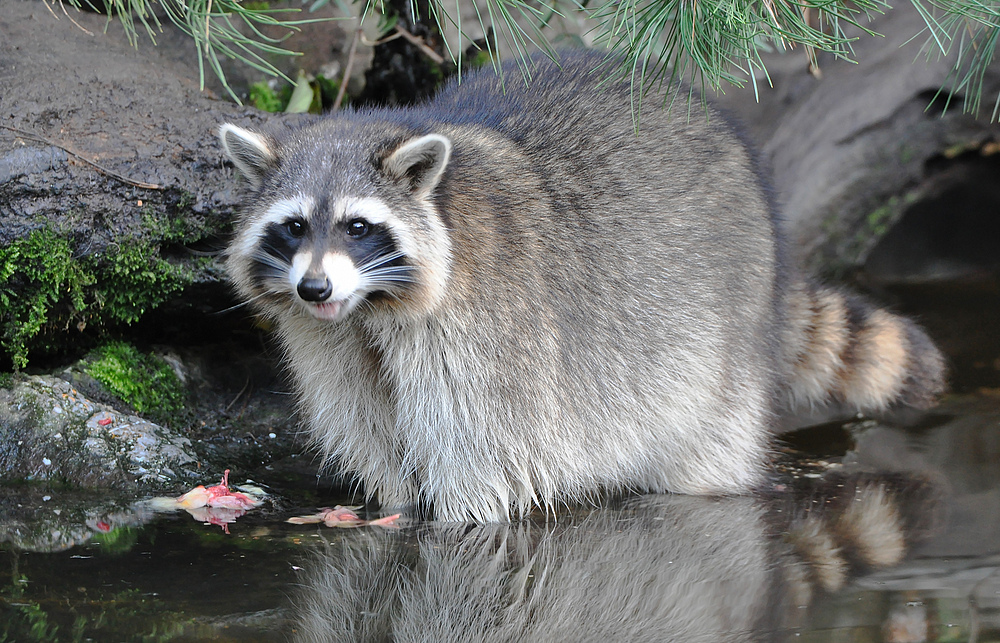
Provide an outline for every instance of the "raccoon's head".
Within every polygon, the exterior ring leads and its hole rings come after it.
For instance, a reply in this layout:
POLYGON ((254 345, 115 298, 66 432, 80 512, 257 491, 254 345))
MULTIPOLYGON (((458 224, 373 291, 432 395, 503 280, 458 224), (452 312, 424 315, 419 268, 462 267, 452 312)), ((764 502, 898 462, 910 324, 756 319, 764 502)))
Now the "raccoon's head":
POLYGON ((432 195, 450 158, 451 144, 447 136, 432 134, 412 137, 375 156, 364 154, 357 141, 332 140, 321 130, 307 130, 288 141, 283 142, 227 123, 218 131, 226 154, 255 189, 231 244, 227 266, 239 291, 266 311, 301 311, 323 321, 339 321, 362 303, 386 302, 402 304, 405 311, 418 312, 432 308, 442 295, 450 264, 450 247, 447 232, 433 204, 432 195))

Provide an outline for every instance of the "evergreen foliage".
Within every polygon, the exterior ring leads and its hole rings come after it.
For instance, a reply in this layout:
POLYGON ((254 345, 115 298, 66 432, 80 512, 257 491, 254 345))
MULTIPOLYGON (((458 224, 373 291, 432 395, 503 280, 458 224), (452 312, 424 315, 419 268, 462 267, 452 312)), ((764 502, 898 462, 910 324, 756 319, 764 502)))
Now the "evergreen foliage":
MULTIPOLYGON (((949 98, 955 94, 963 94, 965 111, 978 113, 981 107, 984 75, 995 56, 997 44, 1000 37, 1000 3, 995 0, 931 0, 931 9, 926 8, 920 0, 911 0, 921 13, 927 25, 928 36, 924 45, 928 56, 956 52, 956 62, 952 69, 949 98)), ((1000 115, 1000 94, 994 101, 991 118, 996 121, 1000 115)))
MULTIPOLYGON (((615 54, 614 76, 632 81, 637 97, 656 83, 682 80, 703 88, 719 89, 727 82, 738 86, 768 74, 759 53, 764 50, 799 48, 815 63, 815 52, 829 52, 846 60, 853 57, 848 25, 875 36, 866 26, 872 16, 892 9, 884 0, 472 0, 481 32, 493 35, 485 41, 495 63, 495 44, 502 42, 519 56, 526 79, 532 74, 525 61, 530 50, 553 51, 544 28, 559 16, 583 16, 593 25, 592 36, 615 54)), ((99 5, 122 23, 134 44, 141 26, 154 42, 159 23, 152 9, 159 5, 173 23, 190 35, 199 53, 201 79, 204 84, 205 62, 229 90, 219 57, 237 59, 270 76, 284 76, 267 58, 272 54, 296 55, 281 47, 281 40, 265 36, 259 26, 277 25, 293 31, 310 19, 285 19, 298 8, 273 9, 270 3, 233 0, 59 0, 79 7, 82 2, 99 5)), ((928 57, 956 53, 954 71, 946 91, 963 94, 967 111, 979 111, 984 71, 993 59, 1000 32, 1000 2, 996 0, 910 0, 926 21, 926 30, 914 38, 925 38, 924 51, 928 57)), ((456 6, 439 0, 409 0, 411 16, 435 23, 442 34, 449 25, 464 31, 456 6)), ((354 0, 365 3, 361 20, 377 15, 380 28, 391 30, 396 20, 387 0, 354 0)), ((445 42, 445 47, 460 69, 467 42, 462 36, 458 42, 445 42)), ((312 11, 331 0, 301 0, 312 11)), ((1000 115, 999 96, 992 117, 1000 115)), ((349 8, 337 0, 347 15, 349 8)), ((253 101, 262 104, 259 92, 253 101)))
MULTIPOLYGON (((608 69, 612 77, 629 80, 636 91, 635 116, 639 115, 640 100, 644 91, 660 83, 688 82, 692 86, 720 90, 726 83, 742 87, 749 79, 756 89, 756 80, 768 74, 760 54, 766 50, 802 50, 815 68, 817 52, 828 52, 841 59, 854 60, 852 28, 874 38, 880 36, 868 27, 872 18, 893 9, 885 0, 581 0, 544 0, 540 3, 517 0, 475 0, 481 29, 522 56, 534 46, 551 52, 551 47, 540 29, 556 15, 583 15, 594 25, 590 34, 613 54, 608 58, 617 62, 608 69)), ((995 0, 910 0, 926 22, 926 30, 913 36, 924 41, 922 50, 928 58, 956 53, 952 76, 943 91, 949 95, 962 94, 966 111, 979 112, 985 71, 993 59, 1000 32, 1000 3, 995 0)), ((431 1, 429 14, 442 28, 447 24, 459 25, 441 2, 431 1)), ((991 117, 1000 116, 1000 96, 991 117)), ((462 42, 449 51, 463 52, 462 42)))
POLYGON ((132 45, 137 47, 139 30, 143 30, 154 44, 161 25, 155 9, 160 8, 171 22, 191 37, 198 52, 200 79, 204 89, 206 65, 219 79, 235 101, 241 102, 228 83, 220 61, 223 57, 240 61, 266 75, 283 77, 292 82, 267 58, 272 55, 287 56, 300 55, 281 47, 282 38, 269 37, 262 32, 262 27, 282 27, 290 34, 304 24, 321 21, 314 19, 292 20, 286 16, 299 12, 297 8, 272 9, 268 2, 242 2, 238 0, 58 0, 78 8, 85 5, 95 8, 121 23, 132 45))

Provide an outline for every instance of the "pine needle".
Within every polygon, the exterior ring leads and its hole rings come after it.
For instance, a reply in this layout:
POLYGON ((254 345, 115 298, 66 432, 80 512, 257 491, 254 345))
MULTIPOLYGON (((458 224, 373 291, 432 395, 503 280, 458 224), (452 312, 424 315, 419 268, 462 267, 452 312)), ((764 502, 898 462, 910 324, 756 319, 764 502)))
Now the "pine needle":
MULTIPOLYGON (((681 80, 694 87, 719 91, 727 84, 738 86, 768 75, 760 51, 802 47, 814 72, 819 73, 817 54, 822 51, 853 62, 853 40, 845 30, 851 26, 868 35, 878 35, 866 26, 874 16, 890 9, 885 0, 473 0, 475 23, 487 37, 485 47, 499 74, 497 42, 513 52, 526 83, 532 76, 529 53, 537 48, 556 58, 545 29, 555 17, 584 15, 595 26, 591 34, 610 51, 609 60, 617 61, 612 77, 631 82, 636 96, 633 110, 638 117, 643 94, 655 87, 673 87, 681 80)), ((108 17, 120 21, 132 46, 138 46, 138 32, 143 30, 153 43, 161 27, 152 9, 158 5, 171 21, 191 37, 198 52, 202 88, 205 83, 206 66, 215 73, 234 100, 240 102, 225 78, 221 59, 235 59, 267 75, 288 79, 268 58, 273 55, 299 55, 282 47, 283 39, 264 36, 261 26, 280 26, 290 35, 304 24, 326 19, 289 19, 297 9, 273 9, 244 6, 240 0, 103 0, 108 17)), ((962 93, 966 111, 979 112, 986 69, 993 60, 1000 35, 1000 2, 996 0, 910 0, 926 24, 925 56, 955 54, 956 62, 944 93, 950 98, 962 93)), ((463 31, 458 4, 447 0, 429 0, 428 15, 443 34, 449 26, 458 28, 458 44, 444 43, 451 60, 460 65, 465 41, 475 40, 463 31)), ((385 10, 380 0, 356 0, 365 3, 361 18, 385 10)), ((385 32, 394 28, 393 16, 383 16, 385 32)), ((1000 95, 993 106, 993 119, 1000 117, 1000 95)), ((302 0, 317 8, 331 0, 302 0)), ((79 7, 82 0, 50 0, 79 7)), ((416 0, 410 8, 414 20, 420 19, 416 0)))
MULTIPOLYGON (((190 37, 198 53, 201 88, 204 89, 206 79, 205 61, 218 78, 228 93, 238 103, 242 102, 228 83, 219 56, 239 61, 269 76, 280 77, 291 82, 266 56, 271 55, 296 56, 301 54, 281 47, 282 41, 305 24, 330 20, 326 18, 292 20, 287 17, 300 12, 297 8, 275 9, 242 6, 240 0, 103 0, 104 12, 108 17, 108 21, 117 20, 122 26, 129 43, 138 48, 140 27, 155 46, 157 34, 162 28, 154 12, 154 7, 160 7, 170 21, 190 37), (287 31, 283 38, 271 38, 261 33, 260 26, 279 26, 287 31), (245 35, 237 25, 248 26, 251 35, 245 35)), ((82 0, 58 0, 64 11, 67 3, 79 10, 82 0)))

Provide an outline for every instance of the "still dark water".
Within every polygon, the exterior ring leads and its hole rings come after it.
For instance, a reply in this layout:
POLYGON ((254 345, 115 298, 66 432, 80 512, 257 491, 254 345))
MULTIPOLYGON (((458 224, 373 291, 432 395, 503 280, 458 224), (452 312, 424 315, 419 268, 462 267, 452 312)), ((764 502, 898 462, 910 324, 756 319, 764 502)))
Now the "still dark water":
POLYGON ((932 414, 890 421, 829 424, 789 435, 768 488, 756 497, 723 499, 653 496, 609 500, 603 508, 560 512, 557 522, 540 516, 509 526, 460 526, 411 521, 396 529, 372 527, 345 529, 285 524, 285 518, 309 510, 277 502, 238 519, 227 534, 184 513, 157 516, 122 501, 24 489, 6 494, 0 512, 0 531, 8 541, 0 547, 0 641, 999 641, 1000 627, 1000 395, 986 391, 951 398, 932 414))

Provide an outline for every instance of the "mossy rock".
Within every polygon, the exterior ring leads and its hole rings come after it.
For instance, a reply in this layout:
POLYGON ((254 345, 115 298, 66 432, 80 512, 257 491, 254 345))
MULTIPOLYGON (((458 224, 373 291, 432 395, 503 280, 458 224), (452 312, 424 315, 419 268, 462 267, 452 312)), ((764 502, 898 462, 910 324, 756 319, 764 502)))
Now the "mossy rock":
POLYGON ((174 297, 199 278, 218 279, 212 259, 196 257, 183 261, 167 257, 163 247, 168 243, 185 242, 205 232, 196 225, 182 220, 170 222, 150 215, 145 217, 143 233, 130 237, 123 236, 95 252, 85 252, 85 243, 52 228, 38 228, 25 237, 0 247, 0 351, 14 368, 25 368, 32 356, 44 357, 86 348, 101 340, 109 331, 135 323, 146 313, 174 297))
POLYGON ((113 30, 103 34, 103 17, 81 14, 73 19, 91 33, 67 21, 35 20, 37 9, 32 3, 0 3, 3 23, 20 25, 0 39, 0 51, 21 61, 5 77, 5 91, 0 92, 0 112, 10 116, 0 137, 0 370, 56 368, 76 360, 103 341, 129 333, 131 326, 154 310, 185 296, 188 284, 218 281, 208 266, 218 262, 205 255, 221 249, 238 202, 239 181, 218 145, 216 133, 219 124, 230 121, 266 130, 270 115, 219 100, 198 88, 197 71, 164 54, 162 47, 135 47, 113 30), (67 61, 93 72, 86 78, 61 73, 67 61))
POLYGON ((183 412, 187 395, 182 381, 167 362, 154 354, 144 353, 128 343, 117 341, 103 345, 93 353, 83 367, 84 372, 94 378, 110 393, 132 408, 139 414, 161 423, 169 423, 183 412))
POLYGON ((190 469, 197 462, 189 440, 175 434, 168 429, 136 416, 118 412, 114 408, 91 399, 65 380, 51 376, 20 375, 11 390, 0 388, 0 482, 35 481, 75 488, 113 487, 121 490, 172 488, 183 482, 198 479, 198 474, 190 469))

